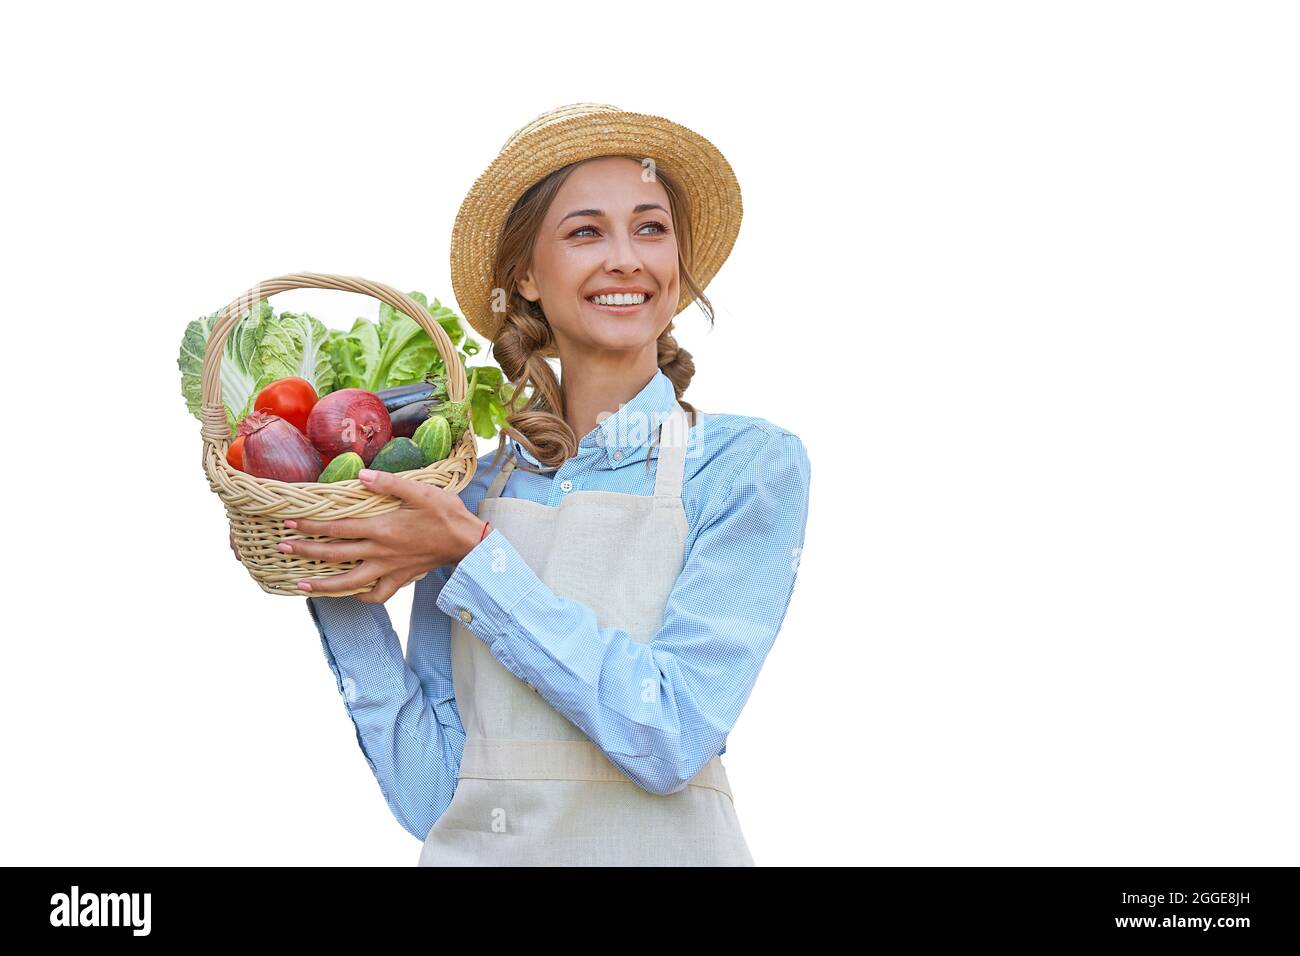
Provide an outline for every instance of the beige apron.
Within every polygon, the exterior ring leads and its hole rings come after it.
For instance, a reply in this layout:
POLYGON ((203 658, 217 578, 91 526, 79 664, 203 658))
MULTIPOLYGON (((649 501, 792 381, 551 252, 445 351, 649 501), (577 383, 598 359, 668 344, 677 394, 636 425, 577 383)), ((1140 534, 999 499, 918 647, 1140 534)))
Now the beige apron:
MULTIPOLYGON (((640 866, 754 866, 734 809, 726 773, 719 756, 713 756, 681 791, 659 796, 635 784, 575 725, 555 709, 532 686, 509 671, 459 618, 451 617, 454 697, 467 736, 453 799, 426 836, 419 866, 621 865, 640 866)), ((584 603, 594 611, 599 626, 625 628, 637 642, 648 643, 662 625, 667 599, 683 566, 688 527, 682 492, 689 423, 679 403, 661 428, 654 497, 597 490, 573 491, 555 507, 526 499, 499 497, 516 461, 510 456, 479 504, 478 515, 501 531, 536 574, 555 594, 584 603)))

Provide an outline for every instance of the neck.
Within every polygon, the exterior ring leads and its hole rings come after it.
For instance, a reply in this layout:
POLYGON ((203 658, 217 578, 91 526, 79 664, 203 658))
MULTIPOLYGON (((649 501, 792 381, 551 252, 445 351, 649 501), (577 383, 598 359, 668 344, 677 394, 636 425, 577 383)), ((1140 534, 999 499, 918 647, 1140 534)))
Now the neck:
POLYGON ((641 391, 658 372, 656 344, 652 342, 649 349, 634 354, 606 353, 599 356, 583 355, 581 360, 566 362, 562 351, 560 356, 561 380, 565 397, 565 419, 580 441, 599 425, 602 418, 615 413, 641 391))

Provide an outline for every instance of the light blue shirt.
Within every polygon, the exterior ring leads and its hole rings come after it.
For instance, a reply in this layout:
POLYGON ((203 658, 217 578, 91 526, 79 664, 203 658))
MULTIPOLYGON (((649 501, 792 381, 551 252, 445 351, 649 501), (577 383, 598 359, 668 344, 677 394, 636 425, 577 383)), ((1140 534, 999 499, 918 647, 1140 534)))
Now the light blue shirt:
MULTIPOLYGON (((623 629, 599 626, 591 607, 556 594, 541 581, 496 527, 456 565, 432 570, 415 586, 406 656, 384 607, 348 597, 310 597, 306 600, 363 752, 394 815, 404 828, 421 840, 451 803, 466 736, 457 710, 451 667, 451 617, 466 608, 473 617, 467 626, 511 673, 532 685, 546 701, 585 733, 633 782, 656 795, 677 792, 713 757, 726 751, 726 742, 783 622, 796 578, 807 517, 811 464, 797 435, 760 417, 709 413, 690 432, 682 491, 688 529, 684 566, 670 594, 661 628, 648 643, 638 643, 623 629), (661 707, 646 707, 645 687, 658 687, 661 707), (509 573, 492 570, 496 549, 505 549, 505 566, 509 573)), ((547 475, 515 469, 501 494, 554 506, 576 490, 601 490, 640 495, 653 495, 657 452, 653 432, 635 422, 659 421, 672 410, 675 392, 668 377, 660 370, 635 397, 580 440, 578 454, 547 475)), ((479 457, 477 471, 459 495, 474 512, 512 447, 522 462, 542 466, 510 438, 494 467, 495 447, 479 457)))

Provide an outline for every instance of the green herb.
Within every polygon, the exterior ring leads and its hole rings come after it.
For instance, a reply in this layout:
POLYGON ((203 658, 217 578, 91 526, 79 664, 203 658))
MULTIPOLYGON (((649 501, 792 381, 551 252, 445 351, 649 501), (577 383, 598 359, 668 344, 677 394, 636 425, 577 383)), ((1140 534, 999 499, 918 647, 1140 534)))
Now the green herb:
POLYGON ((505 382, 502 370, 494 366, 478 366, 466 369, 468 376, 467 395, 461 402, 451 402, 447 394, 445 374, 425 379, 436 386, 434 398, 445 404, 437 413, 446 419, 451 427, 453 444, 458 441, 468 425, 471 413, 475 435, 489 439, 495 437, 500 429, 507 424, 507 407, 513 386, 505 382))

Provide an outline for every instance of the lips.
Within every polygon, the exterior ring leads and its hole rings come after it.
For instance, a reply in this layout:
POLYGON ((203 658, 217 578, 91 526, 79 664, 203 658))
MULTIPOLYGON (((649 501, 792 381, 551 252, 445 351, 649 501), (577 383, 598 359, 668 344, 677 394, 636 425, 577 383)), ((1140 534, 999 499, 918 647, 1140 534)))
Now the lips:
POLYGON ((646 290, 638 289, 623 289, 619 290, 603 290, 585 299, 588 305, 598 310, 616 314, 627 314, 642 308, 652 300, 654 294, 646 290), (599 303, 592 300, 596 296, 612 297, 620 294, 628 296, 636 294, 644 295, 644 301, 618 304, 599 303))

